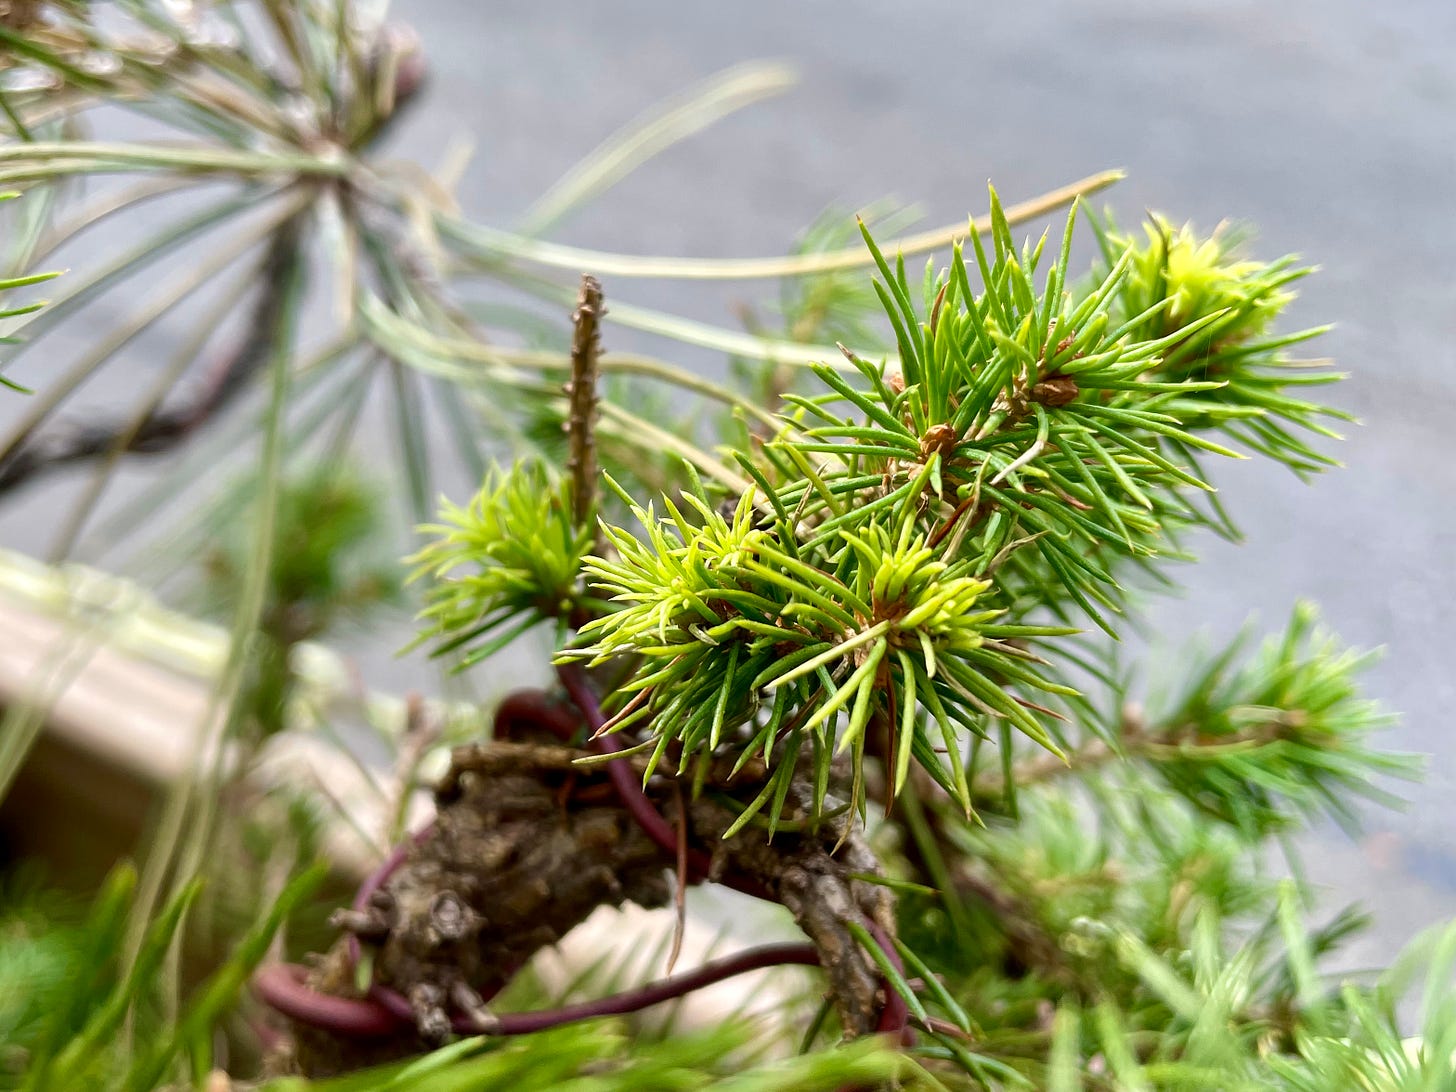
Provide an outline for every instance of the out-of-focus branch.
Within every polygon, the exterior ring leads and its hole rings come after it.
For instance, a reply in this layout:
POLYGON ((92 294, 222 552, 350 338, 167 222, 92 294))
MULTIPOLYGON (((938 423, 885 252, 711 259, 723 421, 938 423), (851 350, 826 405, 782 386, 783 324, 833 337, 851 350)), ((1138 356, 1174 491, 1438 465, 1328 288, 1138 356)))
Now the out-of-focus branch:
POLYGON ((302 259, 303 228, 307 213, 302 211, 281 224, 273 234, 257 275, 261 290, 254 305, 242 343, 233 354, 222 362, 197 395, 179 405, 155 408, 141 420, 115 420, 84 422, 59 422, 31 437, 0 465, 0 495, 10 492, 32 479, 63 466, 120 451, 137 454, 155 454, 172 450, 234 402, 271 358, 274 351, 293 271, 302 259))
MULTIPOLYGON (((58 421, 29 438, 0 463, 0 497, 54 468, 118 453, 157 454, 173 450, 231 405, 252 383, 275 350, 286 293, 297 266, 304 257, 311 204, 275 228, 255 279, 259 287, 240 345, 209 376, 195 395, 169 406, 155 405, 131 417, 85 421, 58 421)), ((366 61, 356 122, 338 121, 343 131, 324 135, 345 141, 351 149, 363 149, 378 140, 423 87, 427 71, 418 39, 409 28, 391 24, 383 28, 366 61)), ((346 192, 350 184, 346 178, 339 187, 346 192)))

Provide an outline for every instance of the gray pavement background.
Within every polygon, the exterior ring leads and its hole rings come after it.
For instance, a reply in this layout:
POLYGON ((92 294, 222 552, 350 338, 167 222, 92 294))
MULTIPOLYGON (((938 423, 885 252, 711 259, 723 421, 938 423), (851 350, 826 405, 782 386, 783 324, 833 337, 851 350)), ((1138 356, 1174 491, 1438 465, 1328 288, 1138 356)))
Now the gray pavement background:
MULTIPOLYGON (((1332 397, 1365 419, 1341 452, 1349 467, 1307 485, 1259 463, 1220 466, 1217 480, 1248 536, 1242 549, 1206 541, 1201 564, 1183 572, 1187 595, 1150 604, 1150 626, 1173 643, 1201 629, 1226 636, 1255 609, 1272 630, 1299 596, 1320 601, 1327 620, 1350 643, 1387 649, 1368 689, 1404 717, 1390 744, 1433 754, 1429 776, 1404 814, 1371 816, 1372 837, 1359 844, 1321 833, 1306 844, 1315 877, 1376 907, 1381 925, 1368 954, 1385 956, 1421 924, 1456 913, 1456 839, 1448 810, 1456 777, 1456 749, 1449 744, 1456 637, 1456 212, 1456 5, 1449 0, 1285 0, 1087 0, 995 5, 926 0, 893 4, 857 0, 691 5, 660 0, 480 5, 454 0, 396 2, 391 13, 419 29, 434 73, 425 102, 399 125, 391 150, 433 164, 460 134, 475 140, 475 157, 458 191, 464 210, 482 222, 508 224, 577 158, 646 106, 730 64, 759 57, 785 58, 801 71, 801 87, 668 152, 556 230, 561 241, 646 254, 750 255, 779 253, 827 205, 857 206, 890 195, 917 204, 934 224, 983 210, 987 178, 1011 201, 1111 165, 1130 175, 1105 198, 1127 224, 1149 207, 1208 226, 1227 216, 1256 224, 1260 254, 1300 252, 1324 270, 1305 284, 1293 321, 1340 323, 1320 348, 1354 374, 1332 397)), ((762 300, 766 290, 645 283, 606 286, 620 298, 724 322, 734 302, 762 300)), ((30 548, 43 542, 46 503, 33 495, 0 517, 0 544, 30 548)), ((410 677, 378 647, 362 651, 384 681, 410 677)), ((722 366, 707 353, 676 354, 706 370, 722 366)), ((626 350, 639 339, 614 330, 610 344, 626 350)))

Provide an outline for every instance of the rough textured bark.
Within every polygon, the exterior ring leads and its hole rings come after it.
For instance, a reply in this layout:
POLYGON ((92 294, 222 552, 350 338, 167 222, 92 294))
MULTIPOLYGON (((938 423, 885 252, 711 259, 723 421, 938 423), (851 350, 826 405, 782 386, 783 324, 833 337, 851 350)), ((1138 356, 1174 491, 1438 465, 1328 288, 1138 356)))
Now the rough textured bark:
MULTIPOLYGON (((342 912, 340 922, 371 949, 373 982, 408 998, 417 1025, 413 1032, 366 1040, 337 1038, 304 1026, 296 1027, 297 1067, 311 1075, 330 1074, 418 1052, 447 1035, 452 1014, 484 1014, 484 1005, 538 949, 552 944, 597 908, 632 901, 649 908, 665 904, 672 894, 671 859, 629 816, 600 765, 575 765, 587 753, 551 743, 502 741, 458 749, 440 792, 435 831, 417 844, 364 910, 342 912)), ((746 770, 730 782, 725 769, 688 808, 689 840, 712 857, 709 878, 784 903, 819 950, 829 990, 848 1035, 872 1033, 886 998, 876 969, 845 926, 847 922, 868 922, 893 935, 893 906, 886 888, 850 877, 877 872, 876 859, 857 837, 827 828, 813 835, 781 834, 769 845, 762 829, 751 826, 727 841, 722 836, 738 812, 715 801, 716 794, 731 789, 737 797, 761 781, 762 771, 746 770)), ((312 988, 340 996, 358 996, 350 943, 346 935, 311 973, 312 988)), ((665 814, 672 814, 673 781, 650 781, 646 794, 665 814)))

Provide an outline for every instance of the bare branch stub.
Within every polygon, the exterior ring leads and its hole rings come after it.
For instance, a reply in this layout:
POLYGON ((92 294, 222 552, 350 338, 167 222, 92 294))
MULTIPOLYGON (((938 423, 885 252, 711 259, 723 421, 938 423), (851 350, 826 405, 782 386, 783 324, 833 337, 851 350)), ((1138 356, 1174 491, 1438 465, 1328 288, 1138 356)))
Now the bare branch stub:
POLYGON ((595 428, 598 410, 599 357, 601 353, 600 324, 605 312, 601 284, 594 276, 583 274, 578 302, 572 317, 574 329, 571 353, 571 378, 565 388, 568 399, 567 431, 569 452, 567 466, 572 488, 573 519, 581 527, 595 519, 596 488, 599 471, 595 443, 595 428))

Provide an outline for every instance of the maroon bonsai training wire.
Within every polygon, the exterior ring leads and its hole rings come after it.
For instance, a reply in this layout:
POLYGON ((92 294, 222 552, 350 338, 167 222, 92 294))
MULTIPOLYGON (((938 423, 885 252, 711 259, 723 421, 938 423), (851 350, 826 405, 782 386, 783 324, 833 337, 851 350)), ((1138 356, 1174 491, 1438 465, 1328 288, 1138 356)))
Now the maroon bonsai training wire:
MULTIPOLYGON (((457 1034, 520 1035, 582 1020, 638 1011, 741 973, 778 965, 817 965, 821 961, 813 944, 788 944, 757 948, 705 964, 698 969, 612 996, 552 1010, 489 1017, 487 1022, 462 1013, 451 1018, 457 1034)), ((271 1007, 294 1020, 341 1036, 366 1037, 392 1033, 412 1026, 415 1016, 407 998, 397 991, 375 984, 364 999, 350 999, 315 991, 305 984, 307 969, 297 965, 277 964, 261 969, 253 981, 256 994, 271 1007)), ((607 762, 609 777, 625 808, 659 847, 675 856, 679 849, 677 834, 647 798, 630 763, 619 759, 607 762)), ((573 664, 559 668, 561 682, 587 722, 594 750, 607 755, 623 749, 614 737, 597 734, 605 721, 586 673, 573 664)), ((426 840, 435 831, 433 822, 396 847, 362 883, 351 906, 361 913, 407 858, 410 849, 426 840)), ((561 736, 568 726, 561 716, 543 708, 534 696, 529 700, 536 708, 508 699, 497 717, 511 721, 532 720, 561 736)), ((887 981, 885 1002, 876 1031, 894 1035, 903 1045, 908 1040, 908 1005, 887 981)), ((688 850, 689 878, 697 882, 707 877, 712 860, 702 850, 688 850)), ((866 922, 878 944, 897 969, 903 970, 897 952, 877 923, 866 922)), ((361 955, 358 936, 350 933, 347 940, 350 961, 357 965, 361 955)), ((764 893, 752 885, 732 884, 735 888, 763 898, 764 893)))
POLYGON ((484 1033, 506 1035, 526 1034, 573 1022, 604 1016, 631 1013, 684 995, 736 975, 766 968, 789 965, 818 966, 818 952, 812 944, 797 943, 759 947, 704 964, 694 970, 611 996, 545 1011, 494 1016, 488 1029, 466 1015, 455 1018, 456 1030, 464 1034, 484 1033))
POLYGON ((388 1008, 375 1000, 348 998, 313 990, 305 984, 308 968, 298 964, 276 963, 261 968, 251 981, 254 994, 274 1010, 293 1020, 338 1036, 354 1038, 381 1037, 409 1027, 409 1021, 403 1021, 388 1008))
MULTIPOLYGON (((654 842, 671 855, 678 851, 677 838, 673 830, 644 794, 635 773, 625 760, 608 762, 608 772, 622 802, 654 842)), ((601 753, 620 751, 621 745, 609 734, 599 734, 604 720, 597 697, 586 674, 578 664, 568 664, 558 667, 558 675, 563 685, 586 719, 592 742, 601 753)), ((902 1043, 908 1035, 908 1004, 887 980, 884 984, 886 1002, 877 1025, 877 1031, 893 1034, 902 1043)), ((867 920, 868 928, 892 965, 903 974, 903 964, 894 946, 878 924, 867 920)), ((697 850, 689 850, 689 870, 698 880, 706 876, 711 862, 707 854, 697 850)), ((748 894, 765 897, 755 886, 736 884, 729 880, 729 885, 748 894)))
MULTIPOLYGON (((464 1035, 514 1035, 527 1034, 582 1020, 635 1012, 682 996, 731 977, 756 970, 785 965, 818 966, 819 956, 813 945, 800 943, 763 946, 706 963, 697 969, 607 997, 550 1010, 502 1014, 484 1022, 460 1013, 451 1019, 455 1032, 464 1035)), ((408 1029, 414 1023, 406 1002, 403 1014, 372 994, 366 999, 349 999, 315 991, 304 984, 308 969, 297 964, 274 964, 263 969, 253 978, 253 991, 267 1004, 289 1018, 347 1038, 379 1036, 408 1029)))
MULTIPOLYGON (((676 833, 646 797, 635 772, 625 760, 614 760, 607 763, 609 776, 624 806, 652 840, 668 853, 675 856, 678 848, 676 833)), ((603 754, 615 753, 623 748, 612 734, 598 734, 605 721, 597 698, 583 670, 575 663, 558 667, 558 675, 565 689, 585 717, 593 748, 603 754)), ((689 877, 700 881, 708 875, 711 865, 708 855, 699 850, 688 849, 689 877)))
MULTIPOLYGON (((883 981, 886 1000, 876 1027, 877 1032, 892 1034, 902 1046, 912 1046, 908 1024, 909 1008, 905 998, 887 981, 883 981)), ((891 964, 903 977, 904 965, 897 950, 880 925, 871 920, 866 920, 867 928, 891 964)))

